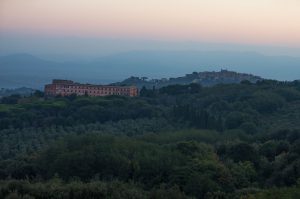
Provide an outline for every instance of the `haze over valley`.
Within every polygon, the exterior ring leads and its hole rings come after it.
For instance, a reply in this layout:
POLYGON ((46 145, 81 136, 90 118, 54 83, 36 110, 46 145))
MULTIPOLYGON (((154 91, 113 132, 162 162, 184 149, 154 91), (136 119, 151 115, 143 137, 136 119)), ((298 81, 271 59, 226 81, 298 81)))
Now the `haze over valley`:
POLYGON ((224 69, 245 73, 249 73, 257 75, 267 79, 273 79, 285 81, 292 81, 300 78, 300 58, 289 56, 270 56, 252 52, 201 51, 133 51, 100 57, 89 61, 60 61, 43 59, 33 55, 27 54, 14 54, 0 57, 0 84, 2 88, 13 88, 25 86, 37 89, 41 89, 43 85, 56 78, 65 79, 71 79, 76 81, 102 84, 106 84, 121 81, 131 76, 144 77, 151 79, 156 79, 182 76, 186 74, 194 72, 213 71, 217 71, 224 69))

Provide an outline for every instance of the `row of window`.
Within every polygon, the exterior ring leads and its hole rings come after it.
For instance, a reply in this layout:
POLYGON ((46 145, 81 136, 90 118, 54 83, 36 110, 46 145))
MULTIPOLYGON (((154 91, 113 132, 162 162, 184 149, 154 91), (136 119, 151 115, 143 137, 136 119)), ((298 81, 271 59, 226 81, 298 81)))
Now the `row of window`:
POLYGON ((61 88, 74 89, 87 89, 91 90, 89 89, 96 90, 101 90, 116 91, 128 91, 131 89, 127 88, 115 88, 111 87, 113 88, 107 87, 93 87, 77 86, 61 86, 61 88))
POLYGON ((114 92, 108 91, 110 92, 102 91, 87 91, 89 92, 82 90, 67 90, 63 89, 65 90, 59 90, 59 92, 74 93, 84 93, 82 94, 87 93, 102 94, 118 94, 122 95, 120 94, 125 94, 125 95, 129 93, 127 92, 114 92))

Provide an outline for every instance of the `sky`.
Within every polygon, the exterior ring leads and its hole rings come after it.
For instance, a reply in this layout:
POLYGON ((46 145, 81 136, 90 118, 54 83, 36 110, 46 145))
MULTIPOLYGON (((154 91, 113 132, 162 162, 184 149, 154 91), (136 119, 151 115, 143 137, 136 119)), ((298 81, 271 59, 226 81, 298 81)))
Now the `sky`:
POLYGON ((0 41, 2 45, 0 49, 1 54, 25 51, 31 53, 83 55, 94 54, 103 55, 121 51, 147 49, 182 49, 247 50, 260 51, 269 54, 281 54, 295 56, 300 56, 300 0, 295 0, 0 0, 0 41))

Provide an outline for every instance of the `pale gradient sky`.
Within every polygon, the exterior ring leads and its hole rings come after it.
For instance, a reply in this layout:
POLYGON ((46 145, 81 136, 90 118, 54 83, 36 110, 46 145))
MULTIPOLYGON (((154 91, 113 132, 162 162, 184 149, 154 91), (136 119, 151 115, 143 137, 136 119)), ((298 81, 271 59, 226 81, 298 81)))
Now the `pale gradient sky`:
MULTIPOLYGON (((0 0, 0 59, 6 55, 23 53, 30 54, 43 59, 64 63, 71 61, 70 65, 61 65, 58 74, 70 79, 77 75, 82 76, 84 71, 93 71, 86 78, 106 79, 111 78, 125 78, 130 75, 156 77, 165 77, 177 76, 194 71, 213 70, 223 68, 260 75, 264 77, 285 80, 299 79, 300 69, 300 0, 0 0), (68 70, 74 67, 78 69, 78 74, 68 70), (106 75, 101 72, 105 69, 106 75), (100 73, 95 72, 100 68, 100 73)), ((8 79, 6 83, 18 76, 8 77, 5 72, 1 71, 2 77, 8 79)), ((17 72, 22 76, 24 71, 12 71, 8 70, 7 74, 17 72)), ((22 67, 27 64, 32 66, 32 62, 22 63, 22 67)), ((29 82, 38 80, 28 77, 29 82)), ((0 70, 5 69, 5 64, 0 66, 0 70)))
POLYGON ((91 59, 110 54, 134 50, 200 50, 205 51, 210 50, 233 51, 253 51, 270 55, 284 55, 300 57, 300 0, 0 0, 0 55, 19 53, 29 53, 46 58, 68 60, 77 59, 91 59))
POLYGON ((0 31, 7 33, 16 33, 63 36, 97 37, 115 39, 139 39, 173 41, 222 42, 231 43, 244 44, 275 45, 291 47, 300 47, 300 0, 0 0, 0 31))

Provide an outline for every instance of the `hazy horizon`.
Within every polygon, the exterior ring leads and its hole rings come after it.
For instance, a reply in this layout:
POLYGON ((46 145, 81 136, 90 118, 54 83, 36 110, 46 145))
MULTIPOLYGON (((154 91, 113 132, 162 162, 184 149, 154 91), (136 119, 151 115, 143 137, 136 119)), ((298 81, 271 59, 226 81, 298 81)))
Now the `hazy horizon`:
POLYGON ((9 82, 18 80, 23 77, 36 82, 40 79, 59 76, 72 78, 112 80, 120 80, 132 75, 141 75, 153 78, 178 76, 195 71, 212 70, 225 68, 239 72, 250 73, 264 77, 281 80, 289 80, 300 79, 300 14, 298 10, 300 2, 295 0, 282 1, 278 0, 258 0, 248 1, 230 0, 226 1, 216 0, 191 0, 165 1, 113 0, 109 1, 99 0, 84 1, 80 0, 55 0, 51 1, 41 0, 1 0, 0 5, 0 56, 15 54, 29 54, 50 62, 41 62, 31 61, 15 63, 0 63, 1 77, 9 82), (34 77, 28 73, 35 71, 42 71, 34 77), (57 64, 50 61, 62 63, 57 64))
POLYGON ((240 52, 254 52, 269 56, 283 56, 300 57, 300 48, 294 47, 258 45, 227 43, 200 42, 184 41, 179 42, 173 41, 147 40, 129 40, 97 38, 71 37, 36 36, 30 35, 25 36, 17 35, 7 35, 0 32, 0 41, 2 45, 0 47, 0 55, 5 56, 5 55, 26 53, 38 56, 44 59, 49 59, 55 61, 87 61, 99 58, 100 57, 112 55, 120 53, 135 51, 217 51, 240 52))
POLYGON ((0 78, 0 87, 20 87, 25 86, 33 88, 41 88, 53 79, 68 79, 87 83, 106 84, 121 81, 131 76, 145 77, 158 79, 162 78, 179 77, 193 72, 214 71, 225 69, 242 73, 246 73, 260 76, 267 79, 274 79, 284 81, 291 81, 299 79, 300 69, 300 58, 285 56, 266 56, 255 52, 217 51, 159 51, 133 51, 115 54, 98 58, 91 61, 55 61, 25 54, 18 54, 0 57, 0 65, 1 69, 0 78))

